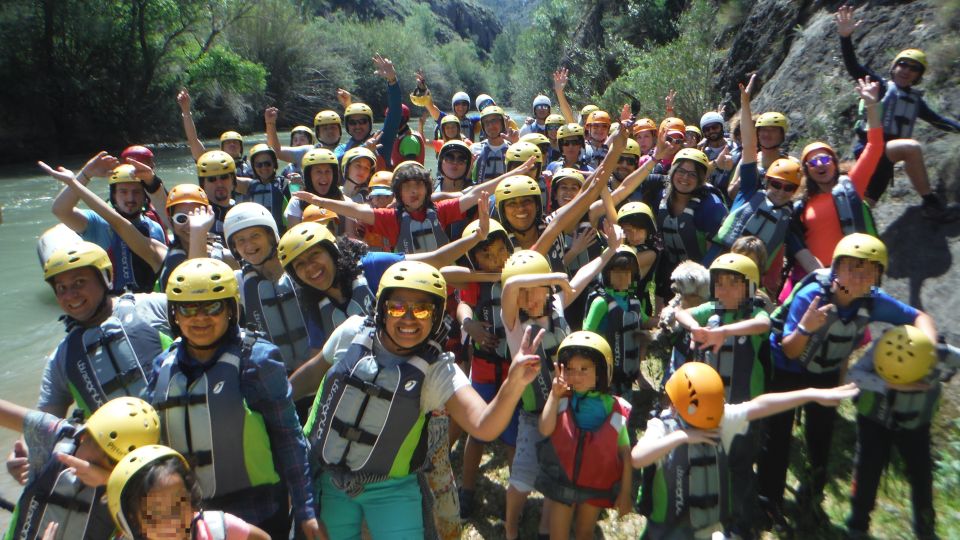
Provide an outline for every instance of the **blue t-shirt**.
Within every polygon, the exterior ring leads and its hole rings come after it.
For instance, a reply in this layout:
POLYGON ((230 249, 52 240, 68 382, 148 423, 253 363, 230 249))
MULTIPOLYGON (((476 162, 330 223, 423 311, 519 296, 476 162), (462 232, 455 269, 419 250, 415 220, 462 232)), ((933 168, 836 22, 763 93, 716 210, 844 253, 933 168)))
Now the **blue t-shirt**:
MULTIPOLYGON (((80 209, 87 221, 86 229, 80 234, 83 240, 95 243, 107 251, 110 256, 113 267, 113 291, 122 291, 128 283, 135 283, 133 252, 112 228, 109 223, 94 211, 87 209, 80 209)), ((140 229, 145 226, 149 232, 150 238, 165 244, 164 233, 162 227, 154 221, 141 215, 138 223, 133 223, 140 229)))
MULTIPOLYGON (((869 295, 873 303, 873 308, 870 313, 870 320, 874 322, 884 322, 896 325, 913 324, 920 311, 892 297, 877 287, 869 295)), ((792 334, 814 298, 821 295, 821 287, 819 283, 809 283, 797 292, 789 307, 789 312, 784 324, 783 337, 792 334)), ((776 333, 771 333, 771 350, 777 369, 798 373, 802 372, 803 368, 799 362, 787 358, 783 352, 781 343, 776 333)), ((843 320, 849 320, 853 318, 863 303, 865 299, 857 299, 844 309, 837 306, 839 317, 843 320)), ((830 302, 821 299, 821 306, 830 302)), ((855 340, 857 344, 863 336, 855 340)))

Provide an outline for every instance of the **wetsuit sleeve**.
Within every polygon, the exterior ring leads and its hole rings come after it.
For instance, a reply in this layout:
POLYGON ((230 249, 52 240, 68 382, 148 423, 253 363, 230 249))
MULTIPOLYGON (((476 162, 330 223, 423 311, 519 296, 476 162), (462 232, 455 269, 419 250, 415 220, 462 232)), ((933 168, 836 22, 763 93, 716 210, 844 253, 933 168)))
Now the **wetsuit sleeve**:
POLYGON ((895 325, 913 324, 914 321, 919 313, 917 309, 892 297, 883 291, 876 291, 874 294, 874 303, 871 315, 871 320, 886 322, 895 325))
POLYGON ((44 409, 67 409, 74 400, 69 388, 64 355, 61 349, 66 346, 64 342, 57 349, 48 359, 42 377, 37 407, 44 409))
POLYGON ((867 136, 867 143, 864 150, 848 174, 854 184, 858 194, 863 197, 868 185, 885 150, 885 145, 882 127, 868 129, 867 136))
MULTIPOLYGON (((796 294, 789 307, 787 317, 784 323, 783 334, 784 337, 793 333, 808 308, 814 297, 820 296, 820 286, 816 283, 811 283, 796 294)), ((826 299, 821 299, 821 306, 827 303, 826 299)))
POLYGON ((453 223, 465 219, 466 215, 460 209, 460 203, 459 198, 453 198, 440 201, 435 204, 438 220, 441 226, 445 228, 449 227, 453 223))
POLYGON ((583 330, 595 332, 599 332, 605 320, 608 310, 607 302, 601 296, 594 298, 588 309, 588 313, 583 322, 583 330))
POLYGON ((841 51, 844 65, 849 75, 855 80, 862 78, 868 74, 874 80, 880 82, 882 87, 885 86, 885 80, 877 74, 860 64, 856 56, 851 37, 840 37, 841 51))
POLYGON ((714 194, 707 193, 703 198, 699 207, 694 217, 694 223, 698 231, 702 231, 708 239, 712 239, 716 234, 723 222, 727 214, 727 209, 720 199, 714 194))
POLYGON ((742 163, 740 167, 740 188, 736 197, 732 204, 730 209, 733 210, 746 203, 759 189, 758 173, 756 161, 751 163, 742 163))
POLYGON ((302 522, 315 517, 312 491, 310 487, 310 471, 307 459, 307 446, 291 396, 292 392, 286 376, 286 369, 276 347, 265 342, 257 342, 249 364, 245 367, 241 376, 241 391, 250 409, 262 415, 269 436, 279 473, 290 494, 296 521, 302 522))
POLYGON ((387 84, 387 94, 389 111, 384 121, 383 130, 383 134, 380 139, 378 152, 383 158, 386 163, 392 167, 398 164, 392 164, 391 160, 394 143, 397 137, 402 115, 401 93, 399 81, 392 84, 387 84))
POLYGON ((921 98, 920 103, 920 107, 918 113, 918 117, 924 120, 940 130, 956 133, 960 132, 960 124, 956 121, 942 116, 930 109, 925 100, 921 98))
POLYGON ((374 215, 374 223, 372 227, 373 232, 377 233, 385 237, 389 241, 391 246, 396 246, 400 230, 399 222, 397 216, 397 210, 390 208, 373 209, 374 215))

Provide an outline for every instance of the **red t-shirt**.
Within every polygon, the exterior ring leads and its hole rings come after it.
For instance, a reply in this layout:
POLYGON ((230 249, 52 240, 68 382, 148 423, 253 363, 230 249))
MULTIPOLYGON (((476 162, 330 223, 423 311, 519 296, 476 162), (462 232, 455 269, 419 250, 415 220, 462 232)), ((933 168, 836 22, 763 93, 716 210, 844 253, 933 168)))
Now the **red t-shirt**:
MULTIPOLYGON (((373 209, 375 221, 372 228, 373 232, 382 234, 392 248, 396 247, 400 231, 400 222, 398 218, 398 210, 394 208, 373 209)), ((434 206, 441 227, 446 228, 451 224, 467 217, 460 209, 460 198, 454 198, 436 202, 434 206)), ((409 212, 412 219, 422 222, 426 219, 426 210, 409 212)))

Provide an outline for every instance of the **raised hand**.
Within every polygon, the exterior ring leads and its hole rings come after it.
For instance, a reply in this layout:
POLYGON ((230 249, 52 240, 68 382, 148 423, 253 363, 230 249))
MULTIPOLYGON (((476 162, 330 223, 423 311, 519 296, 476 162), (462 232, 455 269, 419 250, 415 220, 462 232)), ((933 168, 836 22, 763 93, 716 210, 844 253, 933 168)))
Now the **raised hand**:
POLYGON ((505 133, 501 133, 501 136, 512 144, 518 142, 519 138, 519 131, 513 128, 507 128, 505 133))
POLYGON ((728 171, 732 169, 733 165, 733 160, 729 154, 729 146, 724 146, 720 153, 714 161, 717 167, 722 170, 728 171))
POLYGON ((191 97, 187 89, 183 87, 178 93, 176 97, 177 102, 181 110, 182 114, 189 114, 191 111, 191 97))
POLYGON ((396 81, 397 77, 393 62, 377 53, 373 56, 372 60, 376 68, 374 73, 390 82, 396 81))
POLYGON ((820 307, 821 296, 817 296, 813 300, 802 317, 799 324, 805 329, 810 332, 815 332, 824 326, 831 311, 836 309, 833 304, 827 304, 820 307))
POLYGON ((879 94, 880 86, 878 82, 873 80, 868 75, 863 78, 858 80, 855 86, 858 93, 866 105, 873 105, 879 102, 879 94))
POLYGON ((215 215, 209 207, 205 206, 194 209, 188 215, 188 222, 190 230, 205 234, 211 230, 215 220, 215 215))
POLYGON ((625 103, 622 107, 620 113, 620 121, 623 122, 632 118, 632 112, 629 104, 625 103))
POLYGON ((844 38, 851 36, 854 30, 861 25, 861 21, 855 21, 853 16, 855 10, 853 6, 845 5, 840 7, 835 15, 835 19, 837 26, 837 30, 839 35, 844 38))
POLYGON ((376 154, 378 150, 381 146, 379 142, 383 134, 383 130, 379 130, 371 136, 363 145, 365 147, 376 154))
POLYGON ((569 71, 567 68, 560 68, 554 72, 553 76, 554 86, 554 90, 557 92, 562 92, 567 84, 569 71))
POLYGON ((44 162, 39 160, 37 163, 44 172, 56 180, 66 185, 71 185, 76 180, 75 175, 72 171, 61 166, 54 169, 44 162))
POLYGON ((120 164, 119 160, 105 151, 101 151, 90 159, 80 171, 89 177, 107 177, 116 166, 120 164))
POLYGON ((477 236, 481 242, 485 240, 489 234, 490 226, 490 196, 488 191, 481 191, 477 202, 478 220, 477 236))
POLYGON ((568 251, 573 255, 578 255, 596 243, 597 239, 596 230, 591 227, 580 230, 580 228, 574 232, 573 241, 568 251))
POLYGON ((134 166, 135 170, 135 176, 140 180, 148 185, 151 185, 155 177, 155 173, 153 169, 145 164, 129 157, 125 159, 126 163, 134 166))
POLYGON ((279 113, 279 109, 276 107, 267 107, 264 112, 264 119, 266 124, 275 124, 278 118, 279 113))
POLYGON ((739 86, 741 98, 741 102, 745 101, 751 101, 757 76, 757 73, 752 73, 747 84, 739 83, 739 86))
POLYGON ((621 246, 623 238, 623 232, 621 228, 610 220, 605 220, 603 224, 603 230, 604 234, 607 239, 608 248, 615 251, 621 246))
POLYGON ((572 391, 565 379, 565 369, 563 364, 555 362, 554 365, 554 371, 555 375, 552 382, 551 392, 558 398, 566 396, 572 391))
POLYGON ((306 203, 315 205, 322 208, 322 202, 325 200, 319 196, 304 190, 302 190, 292 194, 293 198, 306 202, 306 203))
POLYGON ((351 93, 344 89, 338 88, 336 92, 336 98, 343 108, 348 107, 352 102, 352 97, 351 93))
POLYGON ((665 108, 668 113, 674 110, 674 106, 676 94, 676 92, 674 89, 670 89, 667 95, 664 100, 665 102, 665 108))

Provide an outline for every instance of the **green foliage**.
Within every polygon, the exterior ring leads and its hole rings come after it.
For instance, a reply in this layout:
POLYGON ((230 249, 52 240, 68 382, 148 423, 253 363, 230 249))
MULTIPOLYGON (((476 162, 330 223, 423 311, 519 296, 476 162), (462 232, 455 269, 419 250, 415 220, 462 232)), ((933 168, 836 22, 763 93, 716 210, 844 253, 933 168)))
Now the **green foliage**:
POLYGON ((698 119, 704 111, 715 109, 716 94, 712 84, 712 68, 722 56, 712 45, 713 6, 706 0, 695 0, 682 16, 678 25, 680 33, 676 39, 664 45, 652 47, 635 57, 632 67, 613 82, 600 97, 598 105, 609 110, 619 110, 625 99, 625 93, 639 98, 641 106, 635 114, 656 118, 663 117, 662 100, 671 89, 676 91, 675 107, 677 115, 688 120, 698 119))
MULTIPOLYGON (((934 480, 935 488, 944 499, 956 501, 960 494, 960 439, 957 435, 960 431, 960 419, 955 419, 952 423, 952 431, 953 437, 948 439, 946 443, 938 452, 934 480)), ((951 429, 946 431, 950 433, 951 429)))

